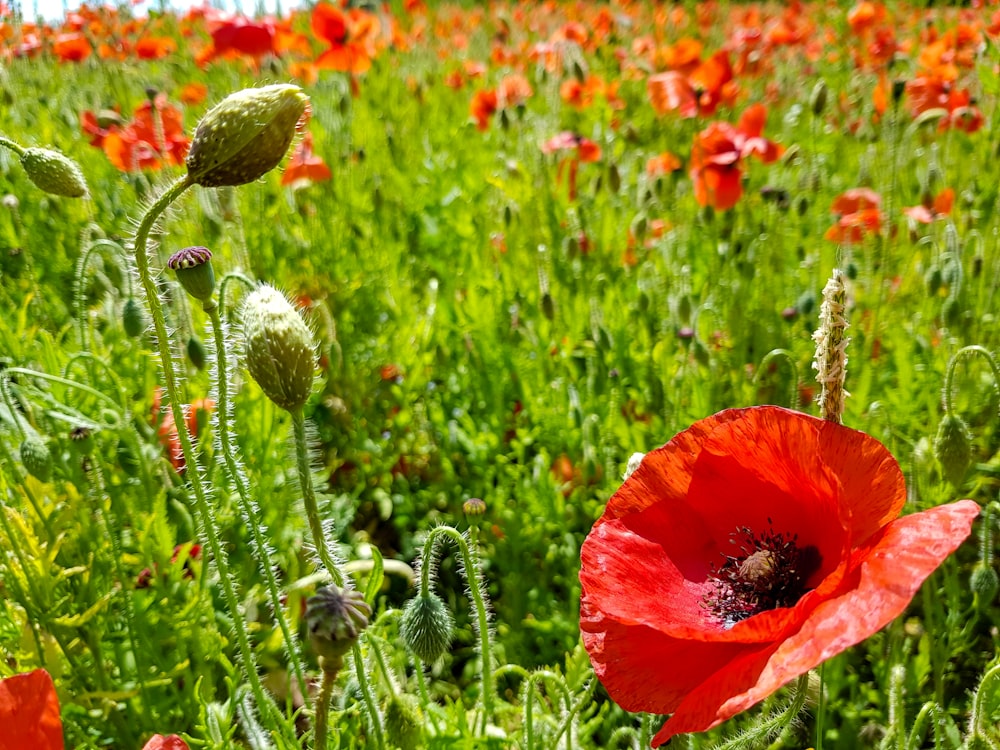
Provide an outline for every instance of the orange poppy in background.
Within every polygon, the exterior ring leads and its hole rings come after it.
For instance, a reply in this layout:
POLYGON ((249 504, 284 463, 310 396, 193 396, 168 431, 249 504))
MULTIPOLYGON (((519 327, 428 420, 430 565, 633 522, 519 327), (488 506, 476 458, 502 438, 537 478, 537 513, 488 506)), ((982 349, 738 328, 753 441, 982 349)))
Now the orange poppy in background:
POLYGON ((369 70, 375 50, 375 40, 380 30, 378 18, 364 10, 355 8, 345 11, 329 2, 321 1, 314 6, 311 15, 311 27, 315 36, 328 44, 329 48, 320 55, 316 62, 317 67, 358 74, 369 70))
POLYGON ((569 153, 559 163, 557 170, 557 181, 561 181, 564 171, 568 171, 568 196, 570 201, 575 200, 577 193, 577 174, 580 163, 599 161, 602 155, 602 150, 600 146, 591 140, 569 131, 564 131, 542 144, 541 149, 543 153, 549 154, 561 152, 569 153))
POLYGON ((53 52, 62 62, 81 62, 89 57, 93 50, 90 43, 82 33, 67 33, 58 35, 53 42, 53 52))
POLYGON ((947 186, 935 196, 926 195, 921 205, 903 208, 903 214, 918 223, 929 224, 936 220, 946 218, 951 212, 954 204, 955 192, 953 188, 947 186))
POLYGON ((742 171, 741 162, 744 157, 755 155, 765 163, 772 163, 784 152, 781 146, 763 137, 763 133, 767 112, 763 104, 753 104, 745 110, 736 126, 723 122, 713 122, 696 136, 692 150, 690 172, 694 185, 694 195, 699 204, 721 210, 732 208, 742 196, 742 171))
POLYGON ((645 168, 646 174, 651 177, 661 176, 681 169, 682 163, 679 157, 669 152, 663 152, 647 160, 645 168))
POLYGON ((313 139, 311 133, 306 133, 304 137, 300 140, 282 176, 281 184, 296 187, 329 180, 332 176, 331 171, 322 158, 313 153, 313 139))
POLYGON ((735 97, 737 88, 734 79, 728 51, 721 50, 687 74, 674 70, 651 75, 647 80, 647 93, 654 109, 660 116, 672 111, 678 111, 682 117, 711 116, 723 102, 731 102, 735 97))
POLYGON ((777 406, 725 410, 698 422, 646 456, 611 499, 585 541, 581 554, 581 633, 596 673, 612 698, 625 710, 672 715, 651 742, 655 748, 680 733, 705 731, 760 702, 783 685, 881 629, 903 612, 926 578, 967 538, 980 507, 970 499, 899 517, 907 498, 905 478, 893 456, 875 438, 844 426, 777 406))
POLYGON ((480 90, 475 92, 470 103, 470 115, 476 122, 477 128, 481 131, 486 131, 489 127, 492 115, 497 111, 499 104, 498 96, 496 91, 492 89, 480 90))
POLYGON ((861 242, 867 234, 880 234, 883 219, 881 211, 881 195, 868 188, 853 188, 837 196, 832 204, 831 211, 838 215, 838 219, 827 231, 824 236, 827 240, 855 244, 861 242))
POLYGON ((19 674, 0 680, 0 750, 63 750, 64 744, 58 699, 51 676, 42 668, 28 673, 19 674))
POLYGON ((146 101, 135 110, 133 120, 122 127, 109 130, 103 137, 102 147, 111 162, 121 171, 132 172, 147 169, 160 169, 165 163, 180 165, 184 163, 190 141, 184 133, 182 113, 161 94, 156 97, 154 102, 146 101))
POLYGON ((208 88, 206 84, 199 82, 192 82, 184 85, 179 94, 179 98, 185 105, 197 105, 203 102, 207 98, 208 88))
POLYGON ((134 48, 135 55, 140 59, 148 60, 161 59, 175 52, 177 48, 177 45, 173 38, 162 36, 144 36, 137 41, 134 48))

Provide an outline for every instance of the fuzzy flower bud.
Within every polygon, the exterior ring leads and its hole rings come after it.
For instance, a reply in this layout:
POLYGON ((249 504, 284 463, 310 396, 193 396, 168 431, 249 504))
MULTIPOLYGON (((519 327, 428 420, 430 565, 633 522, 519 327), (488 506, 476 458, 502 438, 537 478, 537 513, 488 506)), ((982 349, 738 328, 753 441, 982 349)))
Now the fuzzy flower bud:
POLYGON ((1000 587, 1000 579, 992 566, 980 561, 974 567, 970 577, 970 587, 982 606, 989 606, 994 600, 1000 587))
POLYGON ((87 194, 87 185, 82 172, 76 162, 59 152, 49 149, 32 147, 25 149, 21 159, 21 164, 30 180, 39 188, 48 193, 65 197, 79 198, 87 194))
POLYGON ((287 151, 296 131, 296 127, 308 104, 308 98, 297 85, 279 84, 242 90, 229 96, 205 114, 196 129, 186 161, 191 182, 206 187, 237 186, 254 181, 278 165, 287 151))
POLYGON ((196 246, 185 248, 172 255, 167 262, 168 267, 175 271, 178 281, 188 294, 203 303, 208 303, 212 298, 215 288, 215 276, 211 261, 212 253, 205 247, 196 246))
POLYGON ((404 606, 400 624, 402 638, 408 649, 425 663, 432 663, 446 651, 451 644, 453 627, 451 614, 439 597, 432 593, 428 593, 409 600, 404 606))
POLYGON ((392 738, 392 742, 400 750, 416 750, 423 747, 422 729, 424 722, 419 703, 411 694, 394 693, 387 700, 384 716, 386 735, 392 738))
POLYGON ((484 515, 486 513, 487 509, 486 503, 480 498, 468 498, 463 504, 463 511, 465 515, 476 517, 484 515))
POLYGON ((139 302, 132 296, 126 300, 122 310, 122 322, 125 333, 131 338, 136 338, 142 335, 147 325, 146 317, 143 309, 139 302))
POLYGON ((262 285, 247 297, 243 310, 243 324, 247 365, 251 375, 268 397, 278 406, 290 412, 302 407, 308 399, 312 388, 316 359, 311 332, 299 314, 282 293, 268 285, 262 285))
POLYGON ((946 478, 955 486, 960 486, 972 461, 972 436, 965 422, 957 415, 950 413, 945 415, 940 424, 934 442, 934 451, 946 478))
POLYGON ((371 609, 360 592, 352 589, 341 589, 332 584, 320 589, 306 601, 305 621, 307 626, 310 644, 314 651, 324 661, 323 668, 327 671, 337 671, 342 664, 343 657, 356 642, 360 634, 368 625, 371 609))
POLYGON ((813 367, 817 372, 817 380, 822 388, 819 398, 821 416, 829 421, 841 424, 845 397, 849 395, 844 388, 847 362, 846 349, 850 339, 844 335, 848 325, 845 314, 846 306, 846 292, 843 275, 839 269, 834 269, 833 274, 823 290, 823 301, 820 308, 820 327, 812 337, 816 344, 816 352, 813 367))
POLYGON ((48 481, 52 473, 53 460, 48 447, 42 438, 36 434, 29 434, 20 445, 19 452, 22 463, 25 469, 30 475, 43 482, 48 481))

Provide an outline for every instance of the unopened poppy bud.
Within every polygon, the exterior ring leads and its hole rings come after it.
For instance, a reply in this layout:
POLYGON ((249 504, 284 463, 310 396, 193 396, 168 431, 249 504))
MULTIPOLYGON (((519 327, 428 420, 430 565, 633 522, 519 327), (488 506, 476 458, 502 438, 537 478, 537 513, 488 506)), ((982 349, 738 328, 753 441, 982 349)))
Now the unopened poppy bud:
POLYGON ((296 131, 296 127, 308 104, 308 98, 297 85, 278 84, 263 87, 246 89, 231 95, 207 112, 197 126, 186 161, 191 183, 208 187, 237 186, 254 181, 278 165, 287 151, 296 131))
POLYGON ((451 643, 453 626, 451 614, 439 597, 432 593, 411 598, 404 606, 400 624, 400 631, 404 642, 409 650, 424 662, 431 663, 435 661, 447 650, 451 643))
POLYGON ((946 478, 955 486, 961 485, 972 459, 972 436, 965 422, 957 415, 950 413, 945 415, 940 424, 934 443, 934 451, 946 478))
POLYGON ((463 512, 468 516, 473 516, 477 517, 485 514, 487 509, 486 503, 481 498, 468 498, 463 504, 463 512))
POLYGON ((87 185, 82 172, 76 162, 59 152, 49 149, 32 147, 24 150, 21 159, 21 164, 30 180, 39 188, 48 193, 65 197, 79 198, 87 194, 87 185))
POLYGON ((43 482, 48 481, 51 475, 53 460, 48 447, 43 439, 36 434, 29 434, 21 444, 19 449, 20 457, 25 469, 30 475, 43 482))
POLYGON ((203 343, 197 336, 191 336, 187 342, 186 350, 189 359, 198 370, 202 370, 206 366, 207 360, 207 352, 203 343))
POLYGON ((424 724, 424 720, 419 703, 412 695, 395 693, 388 698, 384 716, 386 736, 391 737, 394 745, 401 750, 417 750, 423 746, 421 729, 424 724))
POLYGON ((316 361, 312 335, 302 318, 282 293, 268 285, 263 285, 247 297, 243 310, 243 324, 247 365, 251 375, 268 397, 278 406, 289 411, 294 411, 302 407, 308 399, 311 392, 316 361))
POLYGON ((136 338, 141 336, 147 325, 145 314, 142 307, 135 298, 130 297, 126 301, 122 310, 122 322, 125 333, 131 338, 136 338))
POLYGON ((199 246, 185 248, 172 255, 167 262, 168 267, 175 271, 178 281, 188 294, 204 303, 210 302, 215 291, 215 277, 213 267, 211 262, 212 254, 207 248, 199 246))
POLYGON ((983 561, 979 561, 975 566, 970 577, 970 588, 977 598, 981 606, 990 605, 994 600, 1000 587, 1000 581, 994 568, 983 561))
POLYGON ((320 589, 306 601, 305 620, 311 647, 322 660, 324 671, 337 671, 342 664, 343 657, 356 642, 361 633, 368 626, 371 609, 360 592, 353 589, 341 589, 333 584, 320 589))
POLYGON ((828 89, 825 81, 819 80, 813 87, 810 99, 810 106, 812 111, 815 116, 821 115, 825 108, 827 101, 828 89))

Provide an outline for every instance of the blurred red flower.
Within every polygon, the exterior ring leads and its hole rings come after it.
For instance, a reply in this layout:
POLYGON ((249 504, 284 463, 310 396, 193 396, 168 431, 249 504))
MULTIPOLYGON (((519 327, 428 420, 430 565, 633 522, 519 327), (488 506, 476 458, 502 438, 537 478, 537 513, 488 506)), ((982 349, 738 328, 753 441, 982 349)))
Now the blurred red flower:
POLYGON ((56 37, 53 44, 53 52, 61 61, 68 62, 80 62, 88 58, 92 52, 92 47, 90 43, 83 34, 77 33, 66 33, 56 37))
POLYGON ((331 171, 322 158, 312 153, 313 141, 311 133, 306 133, 296 147, 292 156, 282 176, 281 184, 296 186, 325 181, 331 179, 332 175, 331 171))
POLYGON ((844 243, 860 243, 866 234, 880 234, 883 217, 881 213, 881 195, 868 188, 854 188, 846 191, 835 198, 831 208, 832 212, 838 215, 837 221, 827 231, 824 236, 829 240, 844 243))
POLYGON ((167 101, 166 97, 160 93, 152 102, 147 100, 135 110, 132 121, 125 123, 112 111, 98 113, 84 112, 81 116, 81 125, 84 132, 91 136, 91 144, 103 149, 111 162, 121 171, 132 172, 148 169, 160 169, 165 163, 183 165, 189 145, 189 140, 184 133, 182 112, 167 101), (108 115, 115 115, 116 122, 110 122, 108 115))
POLYGON ((953 188, 947 186, 935 196, 927 194, 920 205, 903 208, 903 214, 918 223, 930 224, 935 220, 947 217, 951 213, 954 202, 955 192, 953 188))
POLYGON ((906 482, 895 459, 876 439, 850 428, 778 407, 726 410, 697 423, 649 454, 610 500, 582 547, 581 631, 596 672, 613 699, 626 710, 673 714, 652 741, 655 747, 677 734, 707 730, 761 701, 784 684, 881 629, 904 610, 924 580, 966 539, 980 508, 969 499, 898 518, 906 498, 906 482))
POLYGON ((42 668, 28 673, 19 674, 0 680, 0 750, 63 750, 64 744, 58 699, 51 676, 42 668))
POLYGON ((741 160, 746 156, 755 155, 765 163, 774 162, 783 152, 784 148, 762 136, 767 113, 763 104, 753 104, 745 110, 736 126, 723 122, 713 122, 696 136, 691 155, 690 175, 694 183, 695 198, 700 205, 722 210, 732 208, 742 195, 742 175, 741 160))
POLYGON ((577 175, 580 162, 596 162, 601 158, 602 154, 601 146, 591 140, 569 131, 564 131, 550 139, 541 146, 541 150, 547 154, 562 152, 569 152, 567 156, 560 161, 557 170, 557 178, 560 182, 564 171, 568 171, 568 196, 571 201, 575 200, 577 191, 577 175))
POLYGON ((723 101, 731 102, 736 93, 736 85, 733 81, 733 73, 728 52, 720 51, 707 60, 701 63, 688 74, 675 70, 654 74, 647 79, 647 93, 654 109, 660 116, 672 111, 678 111, 682 117, 712 116, 723 101))
POLYGON ((376 16, 360 8, 344 9, 322 0, 313 7, 311 15, 311 25, 314 35, 328 44, 329 48, 320 55, 316 62, 317 67, 353 73, 363 73, 370 68, 372 59, 376 51, 376 40, 380 31, 380 22, 376 16))
POLYGON ((150 740, 144 745, 143 750, 189 750, 187 743, 177 735, 171 735, 165 736, 157 734, 150 738, 150 740))

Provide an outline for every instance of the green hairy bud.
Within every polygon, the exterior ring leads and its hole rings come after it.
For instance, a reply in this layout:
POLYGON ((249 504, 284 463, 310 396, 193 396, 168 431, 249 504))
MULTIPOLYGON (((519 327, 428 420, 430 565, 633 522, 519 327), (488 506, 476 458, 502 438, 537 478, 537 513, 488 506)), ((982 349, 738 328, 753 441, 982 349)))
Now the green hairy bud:
POLYGON ((285 84, 246 89, 232 94, 205 114, 196 129, 186 161, 190 182, 206 187, 238 186, 254 181, 278 165, 287 151, 296 132, 296 127, 308 104, 308 98, 298 86, 285 84))
POLYGON ((278 406, 289 411, 296 411, 305 404, 311 392, 316 361, 312 334, 302 318, 282 293, 268 285, 262 285, 247 297, 243 310, 243 324, 247 365, 251 375, 268 397, 278 406))
POLYGON ((402 638, 409 650, 423 661, 429 663, 433 662, 445 652, 450 645, 452 637, 452 617, 441 599, 432 593, 420 595, 408 601, 404 606, 400 624, 402 638))
POLYGON ((43 482, 48 481, 52 473, 53 460, 50 452, 45 442, 36 434, 29 434, 21 444, 19 449, 20 457, 25 469, 30 475, 43 482))
POLYGON ((21 159, 21 164, 30 180, 41 190, 54 195, 77 198, 87 194, 87 184, 78 164, 62 153, 48 149, 32 147, 25 149, 21 159))

